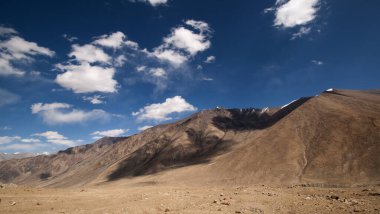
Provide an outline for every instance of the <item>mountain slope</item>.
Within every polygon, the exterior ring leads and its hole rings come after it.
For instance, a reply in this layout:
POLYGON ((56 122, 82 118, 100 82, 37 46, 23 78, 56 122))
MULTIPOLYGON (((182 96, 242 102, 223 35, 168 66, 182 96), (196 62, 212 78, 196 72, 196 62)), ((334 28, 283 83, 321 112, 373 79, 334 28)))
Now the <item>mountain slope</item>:
POLYGON ((125 138, 104 138, 92 144, 68 149, 55 155, 12 160, 0 162, 0 181, 41 186, 54 186, 59 187, 94 184, 145 175, 151 175, 150 178, 164 182, 207 183, 229 182, 243 184, 265 183, 290 184, 351 185, 359 184, 380 183, 380 91, 364 91, 332 90, 311 98, 302 98, 282 108, 258 109, 216 109, 199 112, 190 117, 171 124, 156 126, 139 134, 125 138))

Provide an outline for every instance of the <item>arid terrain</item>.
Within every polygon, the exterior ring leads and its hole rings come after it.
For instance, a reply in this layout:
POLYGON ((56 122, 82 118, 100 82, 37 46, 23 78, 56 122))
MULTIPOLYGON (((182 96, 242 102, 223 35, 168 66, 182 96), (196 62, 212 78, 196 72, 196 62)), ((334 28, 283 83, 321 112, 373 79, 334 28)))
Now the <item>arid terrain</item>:
POLYGON ((149 177, 125 182, 117 182, 111 184, 94 187, 70 188, 53 188, 7 187, 0 190, 0 213, 380 213, 380 186, 372 186, 352 188, 341 188, 297 187, 274 187, 263 185, 237 186, 211 185, 195 185, 197 186, 163 184, 157 183, 149 177))
POLYGON ((202 111, 175 123, 156 126, 136 135, 122 138, 103 138, 93 144, 70 148, 52 155, 9 160, 0 162, 0 182, 5 183, 0 191, 0 213, 221 213, 380 213, 380 91, 355 91, 334 89, 326 91, 317 96, 302 98, 281 107, 258 109, 229 109, 219 108, 202 111))

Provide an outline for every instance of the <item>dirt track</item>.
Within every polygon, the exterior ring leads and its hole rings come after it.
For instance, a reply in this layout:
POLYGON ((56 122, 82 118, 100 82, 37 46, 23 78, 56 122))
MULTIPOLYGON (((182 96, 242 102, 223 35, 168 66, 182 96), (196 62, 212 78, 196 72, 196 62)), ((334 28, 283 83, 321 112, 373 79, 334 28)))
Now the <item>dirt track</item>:
POLYGON ((26 187, 7 187, 0 189, 0 213, 380 213, 380 186, 376 186, 357 188, 324 188, 298 187, 284 188, 264 186, 211 187, 203 186, 194 187, 190 186, 170 186, 153 182, 137 182, 133 183, 117 182, 110 185, 104 185, 93 187, 62 189, 42 189, 26 187))

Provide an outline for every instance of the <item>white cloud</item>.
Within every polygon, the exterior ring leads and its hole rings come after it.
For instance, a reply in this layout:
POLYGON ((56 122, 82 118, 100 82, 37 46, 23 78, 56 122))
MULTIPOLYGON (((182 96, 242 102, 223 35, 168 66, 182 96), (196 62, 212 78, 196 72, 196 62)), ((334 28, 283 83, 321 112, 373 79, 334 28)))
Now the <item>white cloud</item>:
POLYGON ((102 110, 98 109, 93 110, 89 111, 85 111, 72 108, 72 106, 68 104, 64 103, 49 103, 51 104, 36 103, 31 106, 32 114, 38 114, 43 117, 43 121, 49 124, 60 124, 79 123, 94 120, 105 120, 109 119, 110 115, 106 112, 102 110))
POLYGON ((208 32, 210 31, 210 27, 209 27, 208 23, 207 23, 203 21, 189 20, 188 19, 185 23, 190 26, 191 26, 196 29, 202 32, 202 33, 204 32, 208 32))
POLYGON ((136 50, 140 47, 139 46, 138 43, 137 43, 133 41, 129 40, 125 42, 125 45, 130 48, 136 50))
POLYGON ((88 101, 93 104, 102 104, 105 102, 101 99, 103 99, 106 97, 99 95, 95 95, 93 96, 85 96, 81 97, 84 99, 82 100, 88 101))
POLYGON ((142 72, 146 70, 147 67, 145 66, 137 66, 136 69, 138 72, 142 72))
POLYGON ((14 143, 12 142, 17 141, 25 143, 39 143, 40 141, 39 139, 31 138, 22 138, 19 136, 0 136, 0 144, 5 144, 14 143))
POLYGON ((40 55, 45 56, 52 57, 55 53, 47 48, 37 45, 37 43, 27 41, 15 34, 18 34, 14 29, 1 27, 0 30, 0 35, 7 39, 0 41, 0 75, 6 75, 23 76, 27 72, 17 67, 15 64, 23 64, 28 65, 33 62, 35 57, 40 55))
POLYGON ((65 72, 61 74, 58 74, 56 78, 56 82, 65 88, 73 90, 76 93, 102 92, 107 93, 112 93, 117 91, 117 81, 113 79, 115 72, 115 68, 109 67, 93 66, 86 62, 78 65, 74 65, 70 64, 66 65, 59 64, 55 66, 60 70, 65 72))
POLYGON ((84 62, 82 61, 92 63, 96 62, 109 63, 111 59, 112 58, 108 55, 101 49, 93 45, 89 44, 88 44, 81 46, 80 46, 76 44, 72 45, 72 52, 68 54, 71 57, 75 57, 77 61, 84 62))
POLYGON ((206 50, 211 47, 210 36, 211 30, 206 22, 200 21, 190 20, 186 20, 185 24, 192 27, 195 30, 191 30, 182 26, 176 27, 171 30, 171 34, 163 38, 163 41, 161 45, 153 49, 153 53, 147 53, 161 60, 170 63, 173 67, 178 67, 187 62, 190 58, 194 56, 198 53, 206 50))
POLYGON ((16 140, 21 140, 22 138, 18 136, 0 136, 0 144, 8 144, 16 140))
POLYGON ((319 60, 312 60, 311 62, 316 65, 321 66, 325 63, 324 62, 319 60))
POLYGON ((71 140, 66 137, 55 131, 48 131, 46 132, 33 134, 33 136, 37 136, 46 138, 47 142, 59 145, 69 146, 71 147, 76 145, 76 142, 72 140, 71 140))
POLYGON ((192 105, 180 96, 176 96, 171 98, 167 98, 165 102, 161 103, 152 104, 140 109, 138 112, 133 112, 132 115, 137 117, 138 121, 148 120, 163 121, 172 119, 169 115, 173 113, 178 113, 191 111, 195 111, 198 109, 192 105))
POLYGON ((216 58, 215 56, 208 56, 206 60, 205 59, 205 63, 211 63, 215 62, 216 58))
POLYGON ((283 27, 285 28, 294 27, 299 25, 303 25, 307 24, 315 19, 318 10, 319 0, 277 0, 274 10, 276 15, 275 22, 275 26, 283 27))
POLYGON ((64 109, 71 108, 71 105, 64 103, 49 103, 51 104, 36 103, 31 106, 32 113, 35 114, 39 113, 43 111, 50 111, 58 109, 64 109))
POLYGON ((118 31, 109 35, 103 35, 99 37, 100 38, 96 40, 92 43, 105 47, 112 48, 116 49, 121 48, 124 43, 124 39, 127 37, 122 32, 118 31))
POLYGON ((294 33, 292 36, 291 40, 292 40, 303 37, 305 35, 309 34, 311 32, 311 28, 309 27, 301 27, 298 32, 294 33))
POLYGON ((207 36, 202 34, 203 33, 198 34, 190 30, 183 27, 179 27, 173 29, 171 34, 168 37, 164 38, 164 45, 167 47, 173 47, 175 48, 184 50, 191 54, 192 56, 198 53, 207 49, 211 46, 211 42, 207 39, 207 36))
MULTIPOLYGON (((20 100, 20 97, 17 95, 4 89, 1 89, 0 87, 0 107, 3 106, 16 103, 17 102, 20 100)), ((1 70, 1 66, 0 68, 1 70)))
POLYGON ((206 81, 213 81, 213 78, 208 77, 204 77, 203 80, 206 81))
POLYGON ((149 74, 155 77, 162 77, 160 78, 166 77, 166 73, 167 74, 165 70, 162 68, 152 68, 149 70, 149 74))
POLYGON ((96 139, 103 137, 116 137, 124 134, 130 130, 122 129, 112 129, 114 130, 98 131, 91 133, 91 135, 94 135, 96 139))
POLYGON ((24 138, 26 139, 21 139, 21 142, 26 143, 37 143, 42 142, 38 139, 30 138, 24 138))
POLYGON ((32 144, 28 143, 27 144, 19 143, 14 143, 16 144, 11 144, 3 146, 0 146, 0 149, 3 150, 21 150, 28 151, 33 150, 39 147, 43 147, 46 146, 45 144, 37 143, 32 144))
POLYGON ((18 32, 12 28, 11 28, 0 26, 0 35, 2 36, 4 35, 17 34, 18 32))
POLYGON ((126 58, 124 55, 119 55, 115 60, 114 58, 114 63, 116 67, 122 67, 125 63, 127 59, 126 58))
POLYGON ((77 44, 72 45, 72 51, 67 55, 70 57, 74 57, 74 60, 68 60, 68 62, 56 64, 56 69, 64 73, 58 74, 55 81, 64 88, 73 90, 76 93, 86 93, 97 92, 112 93, 117 92, 118 82, 114 79, 113 79, 116 72, 116 67, 122 67, 126 61, 124 54, 120 54, 115 58, 110 57, 103 48, 111 48, 115 49, 114 52, 118 49, 125 45, 135 47, 137 43, 125 41, 125 36, 121 31, 107 35, 103 35, 91 43, 87 44, 81 46, 77 44))
POLYGON ((164 5, 169 1, 167 0, 129 0, 132 2, 142 2, 147 3, 154 7, 162 5, 164 5))
POLYGON ((152 126, 147 125, 147 126, 138 127, 139 132, 140 131, 144 131, 148 129, 154 127, 152 126))
POLYGON ((71 36, 67 34, 64 34, 62 35, 63 37, 64 38, 70 42, 74 42, 74 41, 78 40, 78 37, 71 36))
POLYGON ((154 56, 161 60, 169 62, 169 63, 175 67, 178 67, 184 63, 188 60, 188 58, 182 54, 176 51, 169 49, 165 49, 161 47, 160 47, 156 49, 155 49, 153 53, 154 56))

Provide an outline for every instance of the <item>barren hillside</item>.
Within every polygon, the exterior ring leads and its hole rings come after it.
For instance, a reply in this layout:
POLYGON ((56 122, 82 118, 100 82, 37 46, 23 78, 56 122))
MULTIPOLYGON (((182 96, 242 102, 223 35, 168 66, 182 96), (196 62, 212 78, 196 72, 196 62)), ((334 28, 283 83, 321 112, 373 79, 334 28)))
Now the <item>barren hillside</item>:
POLYGON ((104 138, 92 144, 71 148, 49 156, 41 156, 0 162, 0 181, 39 186, 52 186, 59 187, 88 185, 147 175, 153 176, 156 181, 187 183, 212 183, 257 184, 261 183, 284 184, 303 184, 329 186, 343 186, 380 183, 380 100, 380 91, 362 91, 335 90, 324 92, 318 96, 300 99, 280 108, 258 109, 226 109, 220 108, 202 111, 175 123, 154 127, 136 135, 124 138, 104 138))

